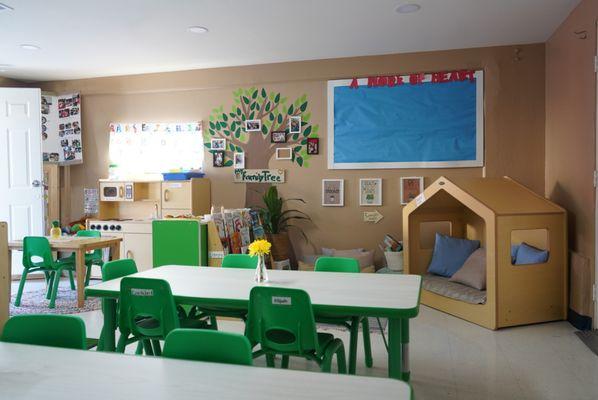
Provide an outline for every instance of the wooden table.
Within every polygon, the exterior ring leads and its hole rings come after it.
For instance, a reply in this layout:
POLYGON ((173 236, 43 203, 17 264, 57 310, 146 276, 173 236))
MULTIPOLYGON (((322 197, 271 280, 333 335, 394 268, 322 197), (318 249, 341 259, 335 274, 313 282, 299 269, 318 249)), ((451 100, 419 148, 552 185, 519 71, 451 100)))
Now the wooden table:
POLYGON ((129 400, 133 399, 156 400, 172 399, 183 400, 192 399, 247 400, 280 399, 290 400, 319 399, 341 400, 376 399, 410 400, 412 390, 407 383, 391 379, 265 368, 168 359, 161 357, 148 357, 5 343, 0 343, 0 398, 14 400, 42 399, 47 400, 65 400, 76 396, 91 400, 129 400))
MULTIPOLYGON (((93 250, 105 248, 110 248, 112 260, 118 259, 120 254, 120 245, 122 238, 105 236, 95 238, 70 236, 66 237, 64 236, 57 239, 48 238, 52 251, 71 252, 75 253, 75 262, 77 286, 77 303, 79 308, 83 307, 85 297, 84 286, 86 270, 85 259, 85 253, 93 250)), ((8 242, 10 251, 20 251, 24 248, 22 240, 8 242)), ((11 269, 10 265, 12 258, 12 254, 8 256, 9 262, 9 272, 11 269)))
MULTIPOLYGON (((293 288, 301 288, 309 293, 316 315, 322 313, 326 315, 384 317, 389 319, 389 356, 388 361, 390 377, 409 380, 409 319, 418 315, 421 286, 421 277, 416 275, 358 274, 269 270, 270 281, 264 285, 293 288)), ((241 310, 247 310, 250 290, 254 285, 254 270, 205 267, 171 266, 164 266, 132 275, 140 277, 163 279, 169 282, 176 303, 241 310)), ((86 295, 103 298, 105 351, 114 351, 116 322, 116 302, 120 289, 120 278, 86 288, 86 295)))

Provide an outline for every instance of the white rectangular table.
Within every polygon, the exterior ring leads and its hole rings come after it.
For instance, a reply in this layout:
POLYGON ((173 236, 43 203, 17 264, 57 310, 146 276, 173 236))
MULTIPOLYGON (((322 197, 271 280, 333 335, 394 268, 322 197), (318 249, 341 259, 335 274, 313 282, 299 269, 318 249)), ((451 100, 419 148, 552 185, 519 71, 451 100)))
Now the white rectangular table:
MULTIPOLYGON (((418 315, 421 286, 421 277, 417 275, 379 274, 358 274, 272 270, 267 272, 271 281, 263 285, 304 289, 310 296, 315 314, 321 313, 326 315, 384 317, 389 319, 389 376, 409 381, 409 319, 418 315)), ((169 265, 131 275, 139 277, 163 279, 169 282, 175 301, 180 304, 247 310, 250 291, 255 285, 254 270, 225 268, 179 266, 169 265)), ((116 319, 116 304, 120 291, 120 278, 86 288, 86 295, 103 298, 104 326, 104 351, 114 351, 116 319)))
POLYGON ((366 377, 232 365, 168 359, 161 357, 150 357, 5 343, 0 343, 0 399, 21 400, 43 399, 48 400, 63 400, 79 397, 88 400, 119 400, 216 399, 220 400, 313 399, 341 400, 376 399, 410 400, 411 390, 408 384, 392 379, 366 377))

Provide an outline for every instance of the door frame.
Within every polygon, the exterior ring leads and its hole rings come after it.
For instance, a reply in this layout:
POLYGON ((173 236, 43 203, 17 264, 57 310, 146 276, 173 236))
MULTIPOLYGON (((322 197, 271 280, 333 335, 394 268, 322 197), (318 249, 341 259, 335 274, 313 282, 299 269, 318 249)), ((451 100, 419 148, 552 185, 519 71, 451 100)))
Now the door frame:
POLYGON ((595 163, 593 183, 595 194, 595 207, 594 211, 595 233, 594 262, 594 281, 592 286, 592 290, 593 322, 592 320, 593 329, 598 329, 598 259, 598 178, 598 19, 595 22, 595 30, 594 34, 595 42, 594 69, 595 75, 595 106, 594 110, 595 138, 595 163))

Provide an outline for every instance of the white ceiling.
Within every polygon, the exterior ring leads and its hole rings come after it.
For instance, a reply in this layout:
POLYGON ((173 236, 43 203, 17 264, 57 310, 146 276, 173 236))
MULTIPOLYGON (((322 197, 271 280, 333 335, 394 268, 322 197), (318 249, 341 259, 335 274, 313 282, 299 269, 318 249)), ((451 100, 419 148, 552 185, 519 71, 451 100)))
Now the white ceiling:
POLYGON ((398 14, 393 10, 405 0, 71 0, 0 0, 15 10, 0 12, 0 64, 11 64, 0 76, 31 80, 55 80, 291 61, 527 43, 545 42, 580 0, 411 0, 421 5, 421 10, 413 14, 398 14), (209 33, 197 35, 187 32, 187 26, 200 25, 209 28, 209 33), (33 44, 42 48, 38 52, 20 49, 20 44, 33 44))

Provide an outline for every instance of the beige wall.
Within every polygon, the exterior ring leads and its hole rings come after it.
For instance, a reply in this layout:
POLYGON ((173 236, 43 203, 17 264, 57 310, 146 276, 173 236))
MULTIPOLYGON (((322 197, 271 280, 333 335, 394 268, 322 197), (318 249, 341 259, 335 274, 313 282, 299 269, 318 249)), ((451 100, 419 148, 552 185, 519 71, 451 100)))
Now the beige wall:
POLYGON ((571 250, 579 253, 590 260, 589 265, 593 271, 595 244, 595 191, 593 187, 593 171, 595 167, 595 138, 596 84, 593 66, 593 59, 596 52, 596 27, 595 23, 598 12, 598 0, 584 0, 571 14, 556 31, 546 45, 546 196, 568 209, 570 244, 571 250), (573 32, 587 31, 587 37, 585 41, 573 32))
MULTIPOLYGON (((269 166, 287 168, 287 183, 279 187, 284 197, 302 197, 308 202, 304 209, 313 217, 314 225, 307 228, 308 235, 315 245, 341 248, 358 247, 375 248, 386 232, 401 238, 401 207, 399 199, 399 176, 425 175, 427 185, 438 176, 482 176, 483 169, 334 171, 326 169, 326 80, 380 74, 481 68, 485 69, 485 96, 486 176, 510 175, 539 193, 544 194, 544 73, 545 51, 543 43, 516 47, 521 49, 519 61, 515 60, 515 46, 315 61, 141 75, 45 83, 42 89, 57 92, 79 90, 82 94, 84 165, 72 167, 72 219, 79 218, 82 212, 82 188, 94 186, 98 178, 106 177, 108 165, 108 123, 112 121, 131 122, 147 121, 166 122, 206 119, 212 108, 222 105, 227 109, 231 104, 233 91, 240 87, 257 86, 279 91, 291 98, 307 93, 313 124, 320 124, 321 155, 313 157, 310 168, 301 168, 273 159, 269 166), (385 217, 376 226, 362 222, 362 212, 372 208, 358 206, 358 180, 362 177, 380 177, 384 179, 383 206, 377 208, 385 217), (345 208, 321 207, 321 178, 345 178, 345 208)), ((232 168, 212 169, 211 156, 207 155, 207 173, 213 183, 213 201, 216 206, 235 207, 243 206, 245 195, 244 185, 232 184, 232 168)))
POLYGON ((17 87, 22 85, 22 83, 18 81, 9 78, 1 77, 0 78, 0 87, 17 87))

